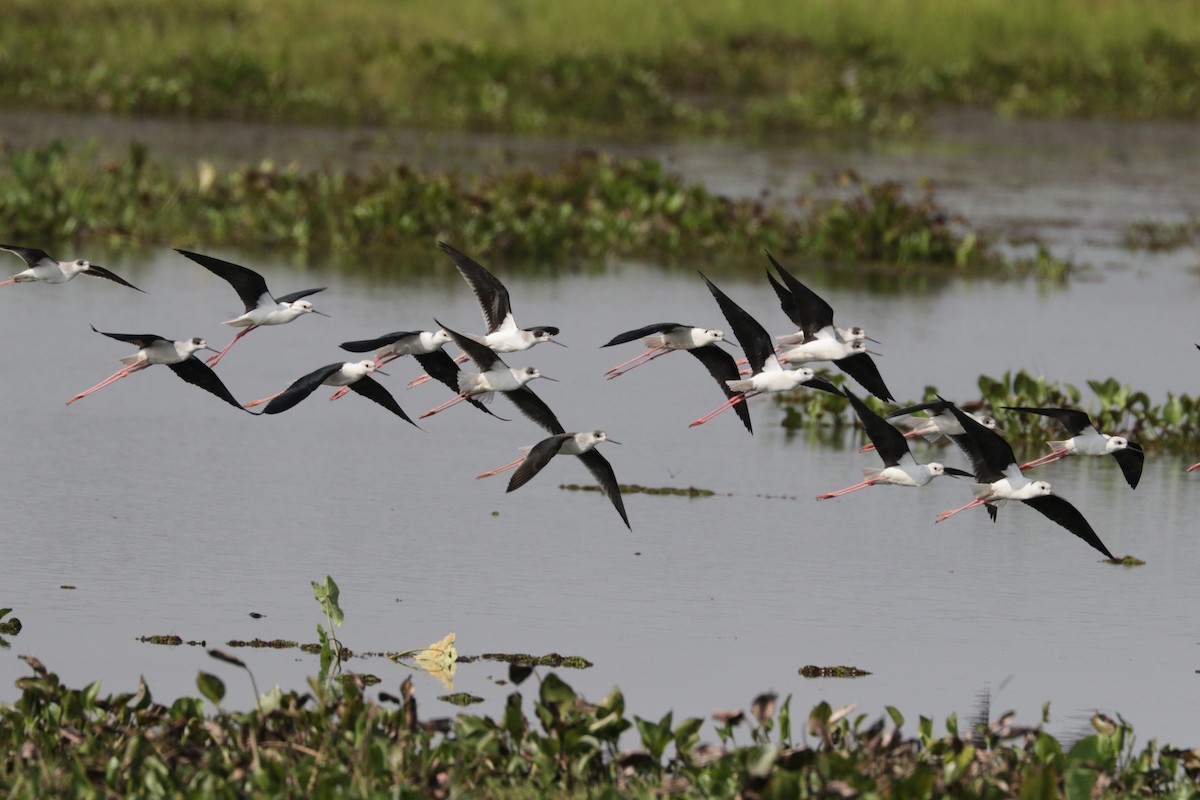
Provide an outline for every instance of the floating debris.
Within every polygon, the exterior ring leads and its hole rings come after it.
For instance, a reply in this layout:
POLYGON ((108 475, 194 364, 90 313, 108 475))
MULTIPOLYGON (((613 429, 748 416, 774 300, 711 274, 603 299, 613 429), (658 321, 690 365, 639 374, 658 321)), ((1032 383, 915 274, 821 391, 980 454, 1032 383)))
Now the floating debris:
POLYGON ((1146 562, 1131 555, 1127 555, 1120 558, 1106 559, 1107 563, 1124 566, 1140 566, 1145 565, 1146 562))
POLYGON ((353 685, 360 689, 380 683, 381 679, 372 674, 362 673, 344 673, 336 677, 336 680, 347 686, 353 685))
POLYGON ((251 618, 258 619, 265 617, 267 615, 257 612, 249 612, 249 615, 251 618))
POLYGON ((178 646, 184 643, 182 637, 175 635, 151 635, 137 638, 141 642, 159 645, 178 646))
POLYGON ((462 707, 484 702, 484 698, 465 692, 459 692, 440 696, 437 699, 462 707))
POLYGON ((812 665, 807 665, 799 668, 799 674, 804 677, 809 678, 829 677, 844 678, 853 678, 866 676, 873 673, 851 666, 833 666, 823 667, 812 665))
POLYGON ((244 640, 230 640, 226 642, 227 646, 238 648, 244 647, 257 648, 266 648, 281 649, 294 648, 299 646, 296 641, 278 639, 266 640, 256 638, 248 641, 244 640))
POLYGON ((529 654, 484 653, 479 657, 485 660, 498 661, 525 667, 541 666, 560 667, 575 669, 585 669, 594 666, 592 662, 582 657, 576 656, 565 656, 555 653, 550 653, 539 657, 529 654))
POLYGON ((62 590, 75 590, 77 587, 73 585, 70 585, 64 584, 59 587, 62 590))
MULTIPOLYGON (((717 495, 715 491, 693 487, 649 487, 636 484, 618 484, 622 494, 631 493, 637 493, 653 495, 670 495, 692 497, 705 497, 717 495)), ((589 491, 598 492, 602 489, 597 485, 559 484, 560 489, 571 491, 589 491)))
MULTIPOLYGON (((16 636, 21 630, 23 626, 19 618, 12 617, 8 619, 0 622, 0 634, 16 636)), ((13 610, 10 608, 0 608, 0 618, 4 617, 13 610)))

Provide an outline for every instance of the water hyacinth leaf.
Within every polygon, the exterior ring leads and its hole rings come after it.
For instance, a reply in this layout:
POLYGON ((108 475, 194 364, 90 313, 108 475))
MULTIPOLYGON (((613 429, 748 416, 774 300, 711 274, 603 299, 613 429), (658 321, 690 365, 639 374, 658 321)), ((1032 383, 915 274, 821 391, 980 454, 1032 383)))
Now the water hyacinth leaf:
POLYGON ((904 720, 904 715, 896 708, 890 705, 885 707, 885 709, 897 729, 899 729, 903 726, 904 720))
POLYGON ((327 575, 323 583, 311 582, 315 598, 321 606, 322 610, 335 626, 341 626, 345 617, 339 605, 339 589, 332 577, 327 575))
POLYGON ((563 681, 554 673, 549 673, 542 682, 539 692, 539 700, 546 705, 553 704, 566 707, 573 703, 577 695, 571 687, 563 681))
POLYGON ((213 674, 200 671, 197 676, 196 683, 201 694, 216 706, 219 706, 225 694, 225 686, 222 680, 213 674))

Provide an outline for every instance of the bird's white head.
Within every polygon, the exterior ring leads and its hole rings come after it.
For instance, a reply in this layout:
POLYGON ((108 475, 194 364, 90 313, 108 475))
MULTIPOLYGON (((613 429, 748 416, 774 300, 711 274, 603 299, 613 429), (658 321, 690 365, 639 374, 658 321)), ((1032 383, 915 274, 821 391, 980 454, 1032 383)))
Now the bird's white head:
POLYGON ((182 343, 182 348, 188 356, 202 350, 211 350, 217 352, 214 348, 210 347, 203 338, 198 337, 194 337, 182 343))
POLYGON ((1125 437, 1117 436, 1110 436, 1106 441, 1106 452, 1111 453, 1128 448, 1129 444, 1127 439, 1125 437))
POLYGON ((518 380, 523 385, 535 379, 540 378, 553 381, 556 380, 544 375, 536 367, 527 367, 516 371, 518 380))
POLYGON ((435 347, 440 347, 452 341, 451 335, 443 329, 438 329, 431 334, 430 339, 430 344, 435 347))
POLYGON ((84 259, 76 259, 73 265, 81 271, 89 269, 91 265, 89 261, 84 259))
POLYGON ((996 420, 992 417, 988 415, 978 414, 971 414, 981 425, 990 430, 997 430, 998 426, 996 420))
POLYGON ((323 316, 330 316, 314 308, 311 302, 305 299, 301 299, 289 303, 288 308, 297 316, 309 313, 314 313, 323 316))
POLYGON ((714 329, 707 329, 705 330, 701 330, 698 338, 705 344, 709 344, 724 341, 724 333, 722 330, 714 329))
POLYGON ((930 474, 935 477, 943 475, 945 472, 944 466, 940 463, 936 462, 930 462, 926 465, 930 474))
POLYGON ((1052 494, 1051 485, 1045 481, 1034 481, 1031 485, 1033 496, 1044 496, 1052 494))

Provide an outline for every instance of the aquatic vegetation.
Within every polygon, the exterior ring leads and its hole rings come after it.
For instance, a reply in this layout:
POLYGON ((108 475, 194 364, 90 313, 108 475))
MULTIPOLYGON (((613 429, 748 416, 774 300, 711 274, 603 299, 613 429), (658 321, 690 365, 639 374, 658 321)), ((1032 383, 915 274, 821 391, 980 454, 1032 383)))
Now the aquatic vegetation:
POLYGON ((963 5, 949 0, 885 5, 859 0, 744 6, 708 0, 681 8, 629 1, 572 3, 569 9, 541 0, 461 5, 450 23, 436 6, 410 8, 400 15, 382 0, 324 4, 308 0, 276 6, 233 0, 199 0, 182 11, 161 0, 140 0, 118 13, 102 2, 13 0, 7 10, 12 24, 0 28, 0 104, 16 106, 159 115, 536 132, 620 134, 658 132, 758 134, 802 130, 908 131, 932 109, 952 105, 990 108, 1011 114, 1195 118, 1200 26, 1186 1, 1139 4, 1131 0, 1063 0, 1032 6, 990 0, 963 5), (29 58, 30 52, 54 52, 54 59, 29 58))
POLYGON ((580 656, 563 656, 557 653, 550 653, 542 656, 520 653, 485 653, 478 657, 484 660, 505 662, 514 665, 528 667, 540 666, 561 667, 576 669, 587 669, 593 666, 592 662, 580 656))
POLYGON ((2 637, 5 636, 15 636, 19 634, 23 626, 19 618, 15 617, 4 618, 12 612, 12 608, 0 608, 0 648, 7 648, 11 647, 10 643, 2 637))
POLYGON ((393 279, 425 267, 430 242, 449 239, 472 254, 559 265, 564 257, 650 256, 669 261, 700 258, 757 268, 762 250, 823 260, 865 262, 890 270, 954 270, 973 276, 1064 275, 1067 262, 1002 256, 979 234, 938 206, 929 186, 912 192, 890 182, 873 184, 855 176, 842 175, 834 197, 800 198, 801 214, 752 199, 730 199, 688 182, 653 160, 582 154, 545 173, 529 169, 469 176, 453 172, 422 173, 402 165, 361 174, 329 168, 308 172, 267 162, 220 171, 206 164, 182 173, 154 161, 144 147, 134 145, 122 163, 98 163, 92 152, 58 145, 9 152, 0 162, 0 225, 10 238, 43 242, 98 241, 112 245, 157 244, 289 248, 311 255, 328 253, 387 254, 388 258, 343 258, 342 266, 393 279))
POLYGON ((465 692, 459 692, 450 694, 438 696, 437 699, 458 706, 463 707, 484 702, 484 698, 465 692))
POLYGON ((1129 223, 1125 229, 1122 243, 1124 247, 1135 250, 1168 251, 1193 246, 1200 243, 1200 220, 1169 224, 1148 220, 1129 223))
POLYGON ((799 674, 807 678, 821 678, 825 677, 852 678, 867 676, 873 673, 851 666, 840 665, 824 667, 813 665, 805 665, 799 669, 799 674))
POLYGON ((184 644, 184 640, 179 635, 150 635, 138 637, 138 641, 151 644, 173 646, 178 646, 184 644))
POLYGON ((496 716, 461 713, 450 719, 420 719, 411 681, 374 701, 363 694, 365 681, 348 679, 305 695, 273 689, 250 711, 223 710, 224 682, 203 672, 197 688, 217 709, 209 713, 199 698, 183 697, 167 706, 156 702, 144 681, 135 693, 101 696, 99 683, 73 690, 36 658, 24 656, 31 673, 18 679, 19 699, 0 705, 0 743, 11 756, 0 761, 0 791, 17 800, 55 795, 240 795, 371 796, 391 793, 406 798, 460 796, 657 796, 665 791, 688 797, 968 796, 979 797, 1187 797, 1199 790, 1200 750, 1137 741, 1128 722, 1096 713, 1089 732, 1067 743, 1045 732, 1042 722, 1017 726, 1011 715, 961 724, 953 714, 937 732, 932 719, 922 717, 912 727, 895 707, 873 722, 850 706, 835 709, 821 701, 802 719, 792 717, 791 697, 759 696, 746 711, 715 713, 717 743, 702 743, 704 720, 695 716, 676 721, 670 711, 655 721, 628 714, 624 695, 617 689, 590 703, 554 673, 546 674, 530 699, 513 691, 496 716))
MULTIPOLYGON (((692 498, 713 496, 716 494, 713 490, 694 487, 649 487, 637 484, 620 484, 619 488, 623 494, 636 494, 684 496, 692 498)), ((601 491, 600 487, 595 485, 581 485, 573 484, 560 484, 558 488, 569 491, 601 491)))
POLYGON ((333 632, 335 626, 340 627, 344 620, 344 614, 339 604, 340 590, 332 577, 327 575, 323 583, 311 582, 313 594, 326 618, 326 625, 317 624, 319 643, 320 667, 319 680, 322 684, 327 681, 331 674, 335 674, 341 670, 343 648, 333 632))
POLYGON ((247 647, 250 648, 260 648, 283 649, 297 648, 299 646, 296 641, 280 639, 264 640, 257 638, 251 640, 230 640, 226 642, 226 646, 237 648, 247 647))
MULTIPOLYGON (((1112 377, 1087 382, 1097 401, 1092 405, 1082 402, 1082 390, 1069 383, 1052 381, 1021 371, 1005 373, 1002 377, 979 376, 980 400, 960 403, 965 410, 973 411, 982 407, 1001 420, 1005 438, 1015 445, 1038 448, 1046 441, 1061 438, 1061 430, 1053 420, 1035 415, 1003 411, 1004 406, 1049 407, 1072 407, 1087 411, 1098 429, 1108 433, 1117 433, 1138 442, 1147 450, 1176 454, 1192 454, 1200 437, 1200 398, 1168 392, 1163 402, 1155 404, 1145 392, 1138 391, 1112 377)), ((787 395, 775 401, 784 408, 783 426, 791 431, 828 430, 842 432, 854 423, 853 415, 847 413, 847 401, 832 394, 812 393, 808 395, 787 395)), ((890 407, 872 397, 865 401, 878 413, 886 415, 890 407)), ((926 386, 921 401, 935 401, 939 393, 935 386, 926 386)), ((844 382, 840 376, 831 376, 830 381, 839 384, 844 382)))

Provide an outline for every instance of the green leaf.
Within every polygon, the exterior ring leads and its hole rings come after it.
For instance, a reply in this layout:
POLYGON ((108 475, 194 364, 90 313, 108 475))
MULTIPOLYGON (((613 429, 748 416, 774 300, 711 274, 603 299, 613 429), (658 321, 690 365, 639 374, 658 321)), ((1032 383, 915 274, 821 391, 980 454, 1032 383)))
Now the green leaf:
POLYGON ((1064 794, 1066 800, 1089 800, 1092 795, 1092 791, 1098 776, 1094 770, 1081 767, 1068 768, 1064 776, 1064 794))
POLYGON ((196 679, 197 685, 202 695, 213 703, 218 707, 225 694, 225 686, 222 680, 218 677, 212 674, 200 671, 196 679))
POLYGON ((565 707, 573 703, 576 697, 574 690, 554 673, 550 673, 542 681, 539 692, 540 701, 545 704, 555 704, 565 707))
POLYGON ((894 725, 898 729, 902 727, 904 722, 904 717, 900 711, 893 706, 886 706, 885 709, 892 720, 894 725))

